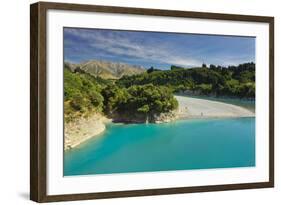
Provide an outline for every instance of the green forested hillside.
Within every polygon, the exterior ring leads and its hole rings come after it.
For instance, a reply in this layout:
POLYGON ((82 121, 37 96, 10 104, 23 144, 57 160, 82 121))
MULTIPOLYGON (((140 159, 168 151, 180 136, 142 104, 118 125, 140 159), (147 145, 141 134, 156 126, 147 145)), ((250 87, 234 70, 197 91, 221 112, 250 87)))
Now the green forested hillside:
POLYGON ((226 68, 212 65, 209 68, 204 65, 198 68, 193 68, 187 69, 175 66, 171 66, 171 70, 160 70, 152 68, 148 69, 147 72, 136 75, 128 76, 124 76, 120 79, 114 80, 103 79, 99 77, 95 77, 80 69, 71 70, 66 63, 64 71, 64 109, 66 122, 71 121, 79 117, 85 117, 92 113, 102 113, 113 118, 128 119, 133 118, 142 121, 146 120, 153 121, 153 116, 162 113, 170 112, 178 107, 178 103, 172 93, 186 92, 192 94, 226 96, 245 98, 255 98, 255 63, 248 63, 234 67, 234 66, 226 68))
POLYGON ((153 86, 152 84, 142 85, 135 85, 125 88, 117 86, 114 82, 95 77, 83 72, 73 72, 68 69, 64 69, 64 106, 65 120, 68 122, 80 117, 85 117, 92 113, 102 113, 110 117, 124 119, 129 121, 132 119, 137 119, 137 121, 153 121, 153 115, 168 112, 177 108, 178 104, 170 89, 164 86, 153 86))
POLYGON ((154 114, 166 113, 175 109, 178 107, 178 101, 174 98, 170 89, 164 86, 154 86, 151 84, 144 85, 134 85, 127 88, 121 88, 115 85, 109 86, 101 92, 105 99, 104 104, 104 112, 110 116, 113 116, 113 118, 119 118, 126 122, 126 120, 130 121, 134 120, 135 121, 154 121, 154 114))
POLYGON ((129 87, 133 85, 143 85, 151 83, 156 86, 168 86, 173 92, 190 91, 199 94, 209 95, 238 97, 243 98, 255 98, 255 63, 246 63, 238 66, 234 66, 224 67, 211 65, 208 67, 203 64, 202 67, 196 68, 191 68, 187 69, 175 66, 171 66, 171 70, 161 70, 152 68, 148 69, 146 73, 130 76, 125 76, 118 80, 117 83, 120 87, 129 87))
POLYGON ((71 121, 77 117, 86 116, 93 112, 101 112, 103 109, 103 103, 104 99, 101 92, 110 82, 104 80, 100 78, 96 78, 91 76, 87 74, 79 73, 74 73, 67 69, 64 69, 64 112, 66 121, 71 121))

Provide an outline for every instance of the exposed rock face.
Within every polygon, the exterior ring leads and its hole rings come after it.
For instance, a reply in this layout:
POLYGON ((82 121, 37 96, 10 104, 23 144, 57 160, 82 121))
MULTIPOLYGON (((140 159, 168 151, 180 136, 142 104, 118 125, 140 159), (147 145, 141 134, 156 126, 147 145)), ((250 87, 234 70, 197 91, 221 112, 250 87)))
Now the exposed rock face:
POLYGON ((173 112, 161 113, 161 114, 154 117, 155 119, 155 121, 153 122, 158 123, 165 123, 173 121, 177 119, 178 117, 177 112, 175 111, 171 111, 173 112))
POLYGON ((80 118, 76 120, 73 122, 65 123, 64 132, 64 149, 66 150, 71 149, 77 146, 83 142, 95 136, 100 134, 106 130, 105 123, 109 121, 109 119, 108 119, 103 116, 99 114, 95 114, 90 117, 86 118, 80 118))
POLYGON ((128 116, 129 115, 116 115, 111 118, 113 118, 113 122, 133 123, 165 123, 173 121, 177 119, 178 117, 178 111, 176 110, 174 111, 164 113, 156 114, 155 114, 148 116, 147 116, 143 114, 136 114, 128 116))
POLYGON ((177 111, 173 111, 166 113, 162 113, 159 115, 154 116, 154 122, 157 123, 166 123, 176 120, 178 118, 177 111))
POLYGON ((104 61, 95 60, 91 60, 86 62, 78 64, 70 64, 72 63, 65 62, 65 66, 66 68, 71 70, 72 71, 78 70, 83 71, 92 75, 96 77, 100 77, 106 79, 118 79, 125 75, 129 76, 142 73, 146 71, 145 69, 139 66, 129 65, 124 63, 120 63, 104 61))

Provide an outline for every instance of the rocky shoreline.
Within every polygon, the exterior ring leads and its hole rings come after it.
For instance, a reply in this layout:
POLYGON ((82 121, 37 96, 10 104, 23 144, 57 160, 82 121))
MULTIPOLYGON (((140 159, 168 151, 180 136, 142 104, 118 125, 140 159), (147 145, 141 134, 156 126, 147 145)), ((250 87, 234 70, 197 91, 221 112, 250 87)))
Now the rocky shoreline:
POLYGON ((148 116, 138 114, 132 115, 116 115, 112 117, 112 122, 123 123, 129 123, 127 124, 134 123, 156 123, 158 124, 163 123, 167 123, 176 120, 178 117, 178 110, 176 110, 174 111, 167 112, 165 113, 155 114, 148 116))
POLYGON ((176 111, 172 111, 167 113, 160 113, 160 114, 155 116, 155 121, 153 122, 159 124, 162 123, 166 123, 174 121, 178 119, 179 118, 178 114, 178 110, 174 110, 176 111))
POLYGON ((104 132, 106 128, 105 124, 111 121, 111 120, 100 114, 94 114, 89 117, 85 118, 80 118, 72 122, 65 123, 64 132, 65 132, 64 139, 64 150, 68 150, 73 148, 77 146, 87 140, 104 132))
MULTIPOLYGON (((80 118, 72 122, 65 123, 64 132, 65 130, 64 146, 64 150, 69 150, 74 148, 89 139, 98 135, 102 133, 106 130, 106 123, 112 122, 133 123, 147 123, 143 118, 139 118, 117 117, 110 119, 100 114, 95 114, 87 118, 80 118)), ((176 120, 178 117, 176 111, 166 113, 162 113, 158 115, 153 115, 153 121, 150 121, 150 123, 167 123, 176 120)))

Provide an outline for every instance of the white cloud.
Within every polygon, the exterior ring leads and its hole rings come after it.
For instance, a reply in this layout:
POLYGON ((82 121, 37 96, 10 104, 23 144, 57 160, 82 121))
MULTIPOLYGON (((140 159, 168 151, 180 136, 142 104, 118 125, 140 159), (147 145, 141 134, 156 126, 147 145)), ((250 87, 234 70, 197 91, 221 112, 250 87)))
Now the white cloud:
POLYGON ((171 64, 185 66, 197 66, 203 64, 198 60, 193 58, 187 53, 179 53, 174 51, 169 44, 162 41, 156 42, 155 41, 147 40, 144 42, 137 42, 137 39, 133 39, 121 33, 103 32, 95 32, 88 30, 67 29, 66 32, 68 32, 87 41, 92 48, 99 49, 105 51, 114 55, 118 55, 129 58, 134 58, 147 61, 154 61, 152 62, 171 64))

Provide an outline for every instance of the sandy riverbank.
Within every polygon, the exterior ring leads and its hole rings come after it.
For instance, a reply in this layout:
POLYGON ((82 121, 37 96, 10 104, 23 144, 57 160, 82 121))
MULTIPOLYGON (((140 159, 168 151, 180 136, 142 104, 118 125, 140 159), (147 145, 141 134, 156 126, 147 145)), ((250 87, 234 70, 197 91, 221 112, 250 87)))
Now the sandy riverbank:
POLYGON ((194 98, 181 96, 175 96, 179 103, 178 117, 182 119, 195 118, 214 118, 235 117, 252 117, 256 115, 251 111, 245 108, 238 106, 221 102, 203 99, 194 98))
POLYGON ((82 118, 74 122, 70 122, 65 124, 65 128, 64 149, 66 150, 71 149, 77 146, 87 140, 91 138, 100 134, 105 131, 106 127, 105 128, 105 123, 111 121, 107 118, 99 114, 95 114, 88 118, 82 118))

